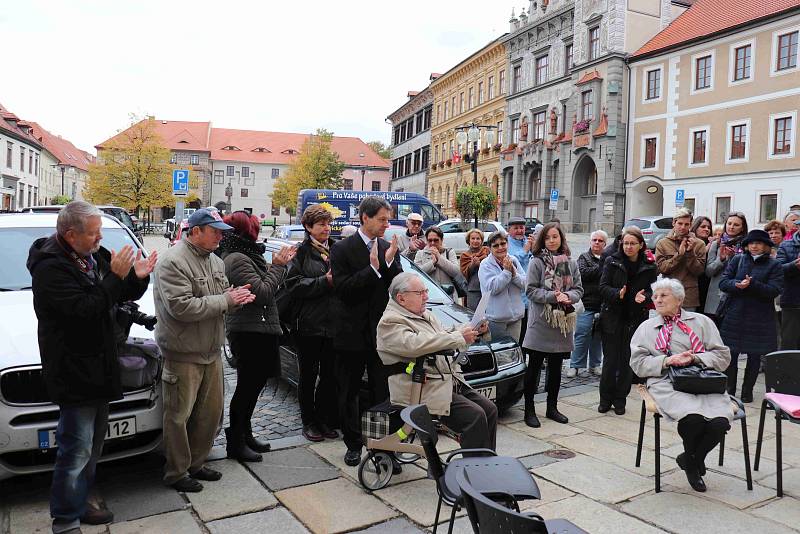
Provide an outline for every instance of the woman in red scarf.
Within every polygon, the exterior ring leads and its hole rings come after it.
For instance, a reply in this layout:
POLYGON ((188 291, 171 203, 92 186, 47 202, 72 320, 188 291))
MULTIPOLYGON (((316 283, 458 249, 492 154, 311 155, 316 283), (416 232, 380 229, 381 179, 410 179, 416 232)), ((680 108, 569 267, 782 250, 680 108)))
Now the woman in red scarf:
POLYGON ((482 231, 477 229, 473 229, 466 233, 465 239, 469 249, 461 254, 460 259, 460 270, 467 282, 467 291, 466 306, 471 309, 475 310, 481 298, 480 282, 478 274, 480 263, 489 253, 489 248, 483 245, 484 235, 482 231))

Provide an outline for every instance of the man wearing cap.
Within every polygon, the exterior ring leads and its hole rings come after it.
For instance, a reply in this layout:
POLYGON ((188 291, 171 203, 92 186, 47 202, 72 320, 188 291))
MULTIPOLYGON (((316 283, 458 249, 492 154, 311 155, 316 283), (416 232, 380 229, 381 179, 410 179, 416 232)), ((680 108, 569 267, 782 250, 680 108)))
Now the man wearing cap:
MULTIPOLYGON (((527 273, 528 265, 532 256, 531 252, 534 242, 534 236, 525 237, 525 219, 521 217, 511 217, 507 223, 508 241, 508 255, 515 257, 519 262, 523 273, 527 273)), ((522 322, 521 330, 518 336, 518 341, 522 344, 522 338, 527 328, 527 315, 528 301, 524 291, 521 291, 521 297, 525 310, 525 315, 522 322)))
MULTIPOLYGON (((776 259, 782 266, 784 277, 784 288, 780 296, 781 316, 781 350, 795 350, 800 349, 800 232, 795 231, 789 239, 783 241, 779 246, 776 259)), ((794 222, 795 228, 800 228, 800 218, 794 222)))
POLYGON ((212 252, 218 247, 224 231, 232 228, 223 222, 218 211, 201 208, 188 217, 188 234, 165 253, 155 270, 154 299, 158 321, 155 331, 156 341, 165 359, 162 376, 164 400, 163 430, 166 461, 164 482, 181 492, 200 492, 203 488, 199 480, 213 481, 221 479, 221 473, 204 466, 216 435, 223 411, 223 382, 221 348, 225 341, 224 314, 238 306, 252 302, 256 296, 246 286, 231 288, 226 277, 224 262, 212 252))
POLYGON ((424 233, 422 228, 423 218, 420 214, 411 212, 406 219, 406 224, 407 228, 406 232, 398 236, 398 247, 401 254, 413 261, 417 251, 425 248, 427 243, 424 238, 424 233))

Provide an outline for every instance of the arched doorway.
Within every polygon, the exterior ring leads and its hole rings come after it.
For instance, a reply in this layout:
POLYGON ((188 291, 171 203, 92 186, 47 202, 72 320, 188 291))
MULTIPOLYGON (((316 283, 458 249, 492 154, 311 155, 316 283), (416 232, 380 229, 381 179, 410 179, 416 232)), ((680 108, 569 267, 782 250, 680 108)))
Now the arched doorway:
POLYGON ((663 198, 663 188, 659 180, 654 177, 646 176, 638 179, 628 190, 628 218, 647 216, 660 215, 664 213, 663 198))
POLYGON ((572 232, 586 232, 594 230, 596 213, 596 201, 598 182, 598 174, 596 164, 591 156, 584 154, 575 166, 572 183, 573 184, 571 210, 572 232))

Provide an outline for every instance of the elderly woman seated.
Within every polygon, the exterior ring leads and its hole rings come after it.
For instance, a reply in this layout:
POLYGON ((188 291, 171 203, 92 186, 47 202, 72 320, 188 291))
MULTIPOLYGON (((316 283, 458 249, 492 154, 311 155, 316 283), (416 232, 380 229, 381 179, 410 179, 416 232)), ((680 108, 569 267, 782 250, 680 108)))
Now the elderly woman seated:
POLYGON ((680 309, 686 293, 678 280, 664 278, 652 284, 652 299, 658 315, 642 323, 632 337, 630 366, 636 375, 647 380, 646 387, 658 406, 660 414, 667 420, 677 421, 678 432, 683 441, 684 451, 675 459, 694 490, 703 492, 707 489, 702 478, 706 470, 704 461, 708 453, 717 446, 728 429, 734 415, 728 394, 693 394, 675 391, 668 375, 669 366, 681 367, 696 364, 719 371, 724 371, 730 363, 730 351, 722 342, 719 332, 711 319, 703 315, 680 309))
MULTIPOLYGON (((497 409, 492 401, 474 391, 462 378, 458 364, 441 353, 448 351, 465 349, 488 329, 484 324, 477 330, 468 325, 446 329, 426 307, 428 291, 421 277, 414 273, 404 272, 394 277, 389 288, 391 298, 377 328, 377 350, 384 365, 391 369, 401 362, 403 368, 420 356, 433 355, 425 364, 427 381, 423 384, 421 403, 426 404, 430 413, 437 415, 448 428, 461 434, 461 445, 465 448, 496 448, 497 409)), ((395 405, 407 406, 412 404, 411 394, 412 384, 411 375, 402 370, 389 376, 390 402, 395 405)))

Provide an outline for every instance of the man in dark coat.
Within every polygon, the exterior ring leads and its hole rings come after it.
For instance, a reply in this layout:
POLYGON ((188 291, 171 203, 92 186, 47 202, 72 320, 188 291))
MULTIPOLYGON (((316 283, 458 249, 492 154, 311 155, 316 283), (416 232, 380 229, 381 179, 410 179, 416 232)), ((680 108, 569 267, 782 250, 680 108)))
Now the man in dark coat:
POLYGON ((38 338, 45 382, 50 399, 60 407, 56 439, 58 447, 52 483, 50 505, 53 533, 80 532, 80 523, 101 524, 113 521, 112 512, 87 505, 88 493, 93 483, 96 464, 101 454, 108 423, 108 403, 122 397, 115 332, 117 304, 140 298, 144 294, 157 258, 155 253, 145 259, 128 244, 116 253, 100 247, 102 219, 100 210, 83 201, 72 201, 59 212, 56 235, 36 240, 30 249, 27 266, 32 276, 33 305, 38 319, 38 338))
POLYGON ((376 335, 377 325, 386 307, 389 297, 388 288, 393 278, 402 271, 399 259, 397 237, 390 244, 381 238, 389 225, 391 205, 380 197, 367 197, 359 204, 359 214, 361 226, 356 233, 334 245, 331 255, 331 266, 334 290, 344 306, 334 346, 338 353, 337 367, 339 391, 339 407, 344 440, 348 450, 345 456, 345 464, 352 466, 359 465, 362 445, 358 394, 365 367, 368 373, 370 388, 370 402, 374 405, 389 397, 387 378, 376 350, 376 335))

